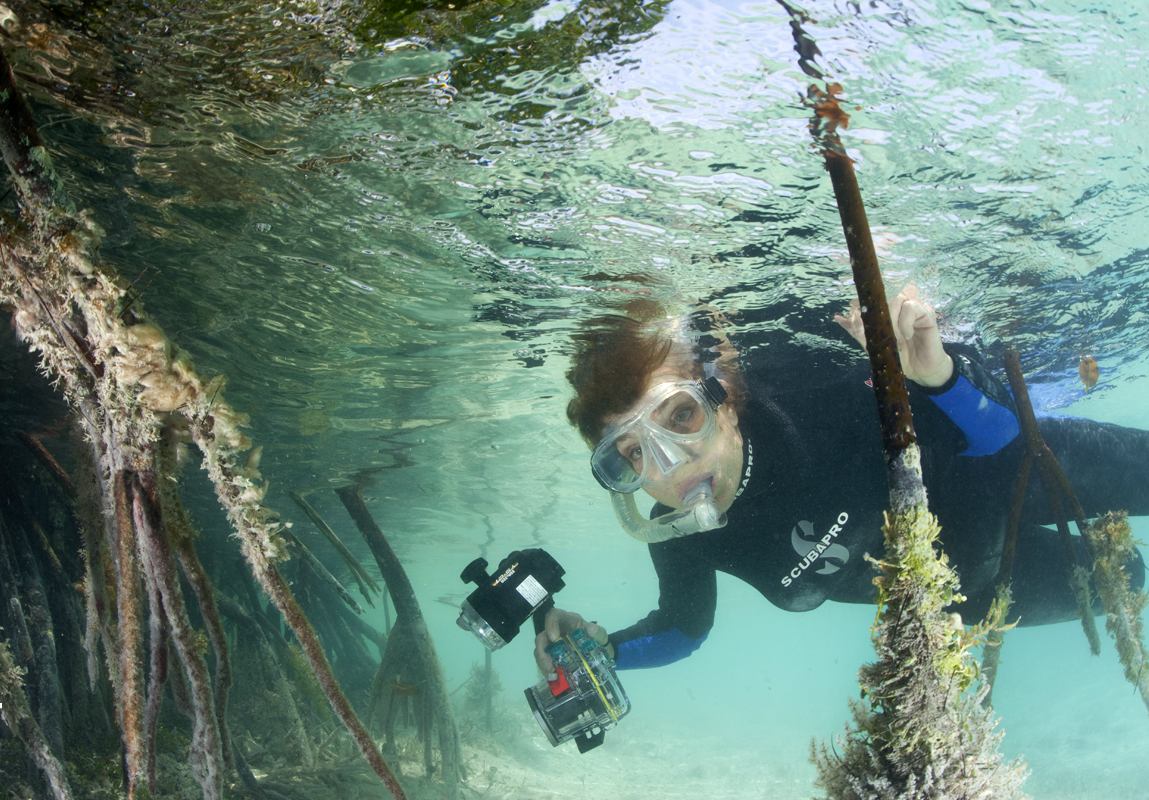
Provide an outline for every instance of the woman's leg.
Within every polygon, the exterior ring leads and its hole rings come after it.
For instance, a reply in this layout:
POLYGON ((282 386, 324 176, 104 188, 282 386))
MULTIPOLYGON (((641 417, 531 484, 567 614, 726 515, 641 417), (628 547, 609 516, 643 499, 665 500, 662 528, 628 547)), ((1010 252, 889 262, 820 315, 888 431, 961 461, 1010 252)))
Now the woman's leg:
MULTIPOLYGON (((1067 554, 1058 532, 1035 524, 1026 524, 1020 528, 1012 573, 1011 585, 1013 601, 1007 621, 1018 621, 1021 626, 1040 625, 1074 620, 1079 617, 1076 599, 1069 583, 1070 570, 1067 564, 1067 554)), ((968 625, 983 618, 993 596, 993 590, 983 590, 956 608, 968 625)), ((1135 549, 1133 557, 1126 564, 1133 590, 1142 589, 1145 581, 1145 565, 1141 553, 1135 549)), ((1081 564, 1089 564, 1083 540, 1072 535, 1071 539, 1081 564)), ((1104 612, 1096 598, 1094 604, 1095 615, 1104 612)))
MULTIPOLYGON (((1112 510, 1125 510, 1132 516, 1149 516, 1149 431, 1130 428, 1078 418, 1043 418, 1038 421, 1041 434, 1061 465, 1087 517, 1093 517, 1112 510)), ((1033 471, 1023 519, 1042 524, 1054 523, 1049 501, 1037 469, 1033 471)))

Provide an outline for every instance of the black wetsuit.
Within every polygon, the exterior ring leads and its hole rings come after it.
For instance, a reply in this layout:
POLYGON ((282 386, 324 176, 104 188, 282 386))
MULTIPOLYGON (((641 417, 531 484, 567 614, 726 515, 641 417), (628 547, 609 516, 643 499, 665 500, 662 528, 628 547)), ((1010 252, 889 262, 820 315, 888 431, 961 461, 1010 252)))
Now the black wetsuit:
MULTIPOLYGON (((868 365, 864 361, 835 380, 780 387, 749 373, 750 400, 738 419, 744 442, 744 486, 730 509, 726 527, 648 546, 660 586, 659 607, 641 621, 610 636, 620 669, 657 666, 683 658, 699 647, 712 627, 716 602, 716 571, 727 572, 756 588, 773 604, 789 611, 809 611, 827 601, 874 603, 874 568, 863 555, 882 556, 881 520, 888 503, 888 489, 868 365)), ((968 621, 979 620, 991 600, 1005 534, 1010 493, 1024 451, 1011 395, 969 348, 947 345, 956 367, 949 383, 932 391, 911 385, 911 400, 930 506, 942 525, 942 543, 961 579, 961 592, 970 599, 955 609, 968 621)), ((1040 431, 1068 474, 1087 515, 1123 508, 1133 515, 1149 514, 1149 432, 1073 418, 1040 418, 1040 431)), ((1035 470, 1024 509, 1013 572, 1013 614, 1026 626, 1075 618, 1076 604, 1068 585, 1065 550, 1055 531, 1040 526, 1054 522, 1035 470)), ((1133 585, 1142 586, 1145 569, 1139 554, 1129 565, 1133 585)))

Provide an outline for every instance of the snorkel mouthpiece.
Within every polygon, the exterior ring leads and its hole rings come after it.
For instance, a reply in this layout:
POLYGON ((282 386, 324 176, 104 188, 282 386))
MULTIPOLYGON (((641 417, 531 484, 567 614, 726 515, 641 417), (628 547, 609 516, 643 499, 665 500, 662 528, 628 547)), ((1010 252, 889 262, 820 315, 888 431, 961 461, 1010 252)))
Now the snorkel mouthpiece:
POLYGON ((635 538, 649 544, 657 543, 684 536, 723 527, 727 521, 726 515, 719 511, 714 498, 712 480, 706 480, 691 489, 684 498, 683 506, 653 519, 645 519, 639 511, 633 493, 611 492, 612 505, 626 532, 635 538))
POLYGON ((720 512, 716 504, 713 493, 713 484, 711 480, 707 480, 700 483, 688 492, 684 499, 684 510, 688 510, 699 532, 726 526, 726 515, 720 512))

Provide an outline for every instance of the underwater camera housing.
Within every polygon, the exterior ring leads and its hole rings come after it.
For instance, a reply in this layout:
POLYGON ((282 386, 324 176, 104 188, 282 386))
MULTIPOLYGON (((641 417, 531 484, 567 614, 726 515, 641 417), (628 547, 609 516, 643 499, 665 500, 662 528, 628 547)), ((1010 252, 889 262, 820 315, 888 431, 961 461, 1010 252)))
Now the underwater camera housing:
MULTIPOLYGON (((602 743, 605 731, 630 710, 630 703, 614 671, 614 664, 606 649, 582 629, 577 629, 567 637, 548 646, 547 651, 555 665, 555 673, 524 691, 527 701, 536 719, 553 747, 573 738, 580 752, 585 753, 602 743)), ((488 561, 476 558, 460 573, 461 580, 478 586, 462 604, 457 623, 461 629, 472 631, 490 651, 499 649, 516 636, 524 622, 535 615, 537 631, 542 629, 542 615, 553 606, 553 595, 565 586, 562 577, 565 570, 543 549, 527 549, 513 552, 499 563, 494 577, 487 572, 488 561)))
POLYGON ((547 651, 555 665, 555 674, 525 690, 526 699, 536 719, 553 747, 573 738, 581 754, 599 746, 604 740, 605 730, 616 724, 630 709, 630 702, 614 670, 614 665, 605 648, 580 627, 569 636, 548 646, 547 651))

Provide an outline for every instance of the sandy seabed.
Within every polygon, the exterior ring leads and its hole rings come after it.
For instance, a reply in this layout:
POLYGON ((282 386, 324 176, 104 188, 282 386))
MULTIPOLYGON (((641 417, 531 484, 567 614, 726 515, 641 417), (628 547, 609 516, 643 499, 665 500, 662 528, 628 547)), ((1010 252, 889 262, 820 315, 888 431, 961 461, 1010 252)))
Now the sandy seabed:
MULTIPOLYGON (((599 749, 580 755, 572 742, 553 749, 539 731, 523 727, 499 742, 482 736, 463 743, 467 775, 461 800, 577 800, 603 798, 614 800, 673 800, 703 798, 710 800, 809 800, 820 795, 815 784, 816 771, 809 759, 781 760, 771 746, 764 743, 758 752, 747 741, 725 742, 719 737, 699 738, 683 734, 635 740, 616 730, 599 749)), ((1110 764, 1100 761, 1095 739, 1051 736, 1029 760, 1033 773, 1024 788, 1033 800, 1149 800, 1149 760, 1137 745, 1142 737, 1119 738, 1109 744, 1110 764), (1134 775, 1144 771, 1143 781, 1134 775)), ((443 788, 425 793, 413 790, 411 800, 438 800, 443 788)))
MULTIPOLYGON (((733 751, 716 741, 700 741, 684 735, 632 741, 617 731, 608 732, 605 745, 582 755, 571 741, 554 748, 532 723, 505 727, 498 738, 486 736, 463 737, 463 755, 466 772, 464 800, 576 800, 602 797, 612 800, 672 800, 702 798, 713 800, 751 800, 809 798, 813 795, 813 767, 808 761, 787 768, 758 759, 740 743, 733 751)), ((442 795, 442 787, 416 779, 403 784, 410 787, 411 800, 434 800, 442 795)))

